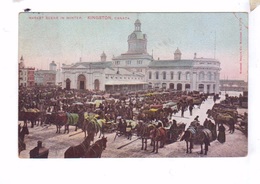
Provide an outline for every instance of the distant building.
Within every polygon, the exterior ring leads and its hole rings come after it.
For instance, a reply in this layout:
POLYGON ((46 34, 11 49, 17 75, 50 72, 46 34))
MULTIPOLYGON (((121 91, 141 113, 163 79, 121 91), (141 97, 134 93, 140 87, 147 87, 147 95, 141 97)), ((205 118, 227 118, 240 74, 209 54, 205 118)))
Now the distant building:
POLYGON ((45 86, 56 85, 56 71, 50 70, 36 70, 35 73, 35 84, 38 86, 44 85, 45 86))
POLYGON ((26 69, 24 62, 23 56, 21 56, 19 64, 19 68, 18 81, 19 86, 25 87, 29 87, 34 86, 35 82, 34 74, 35 70, 35 68, 31 67, 27 67, 26 69))
POLYGON ((220 80, 220 90, 223 91, 248 91, 248 83, 242 80, 220 80))
POLYGON ((49 65, 49 70, 36 70, 35 73, 35 84, 39 86, 39 85, 48 86, 52 85, 56 85, 56 66, 57 66, 53 60, 49 65))

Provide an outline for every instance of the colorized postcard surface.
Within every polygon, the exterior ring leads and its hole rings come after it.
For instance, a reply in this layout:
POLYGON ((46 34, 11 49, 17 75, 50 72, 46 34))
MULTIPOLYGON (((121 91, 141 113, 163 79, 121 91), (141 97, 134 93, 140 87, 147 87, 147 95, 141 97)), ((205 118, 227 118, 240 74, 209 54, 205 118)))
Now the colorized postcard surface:
POLYGON ((165 13, 63 13, 25 12, 19 14, 19 42, 18 55, 19 71, 18 109, 19 113, 18 122, 18 152, 19 158, 155 158, 195 157, 243 157, 247 155, 248 147, 248 13, 165 13))

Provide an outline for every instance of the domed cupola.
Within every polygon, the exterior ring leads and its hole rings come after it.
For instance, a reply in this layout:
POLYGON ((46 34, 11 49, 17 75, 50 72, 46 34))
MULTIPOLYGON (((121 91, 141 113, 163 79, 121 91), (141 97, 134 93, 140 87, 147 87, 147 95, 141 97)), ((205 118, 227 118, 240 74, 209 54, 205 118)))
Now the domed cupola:
POLYGON ((135 26, 135 31, 141 31, 141 23, 139 19, 137 19, 134 24, 135 26))

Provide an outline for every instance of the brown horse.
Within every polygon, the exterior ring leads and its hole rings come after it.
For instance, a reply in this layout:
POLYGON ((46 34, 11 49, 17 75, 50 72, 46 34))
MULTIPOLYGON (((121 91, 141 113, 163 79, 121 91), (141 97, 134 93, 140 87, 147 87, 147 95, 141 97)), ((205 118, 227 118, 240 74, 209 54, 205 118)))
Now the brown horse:
POLYGON ((153 148, 152 152, 158 153, 159 141, 160 143, 160 148, 164 147, 166 140, 166 129, 162 127, 156 128, 155 126, 150 132, 151 141, 152 141, 153 148))
POLYGON ((102 137, 102 138, 98 140, 93 144, 90 147, 86 155, 86 158, 101 158, 102 152, 106 149, 107 139, 106 137, 102 137))
POLYGON ((92 140, 93 142, 94 138, 94 134, 89 134, 84 140, 82 143, 76 146, 72 146, 67 149, 64 154, 64 158, 85 158, 87 153, 89 150, 90 144, 92 140))
POLYGON ((20 152, 24 150, 26 150, 26 144, 24 143, 24 139, 25 135, 28 135, 29 133, 29 131, 27 126, 25 123, 23 127, 21 127, 20 123, 18 126, 18 152, 20 156, 20 152))
POLYGON ((52 113, 49 118, 49 120, 51 124, 55 124, 56 126, 56 133, 60 133, 60 130, 62 126, 65 126, 64 131, 65 134, 66 132, 69 133, 69 129, 68 118, 67 114, 64 112, 54 112, 56 113, 52 113))
POLYGON ((139 122, 138 131, 138 136, 140 136, 142 141, 142 145, 141 150, 147 150, 147 140, 150 139, 150 132, 154 127, 156 125, 144 123, 145 122, 139 122))
POLYGON ((186 142, 186 153, 192 153, 193 143, 200 144, 201 146, 201 150, 200 154, 203 154, 203 144, 205 145, 205 152, 204 154, 207 155, 208 150, 208 146, 210 146, 210 142, 212 141, 212 134, 210 130, 205 128, 204 127, 200 125, 196 127, 191 125, 185 132, 181 139, 179 140, 181 141, 185 140, 186 142), (190 143, 190 147, 189 148, 188 143, 190 143), (189 149, 190 151, 190 152, 188 151, 189 149))

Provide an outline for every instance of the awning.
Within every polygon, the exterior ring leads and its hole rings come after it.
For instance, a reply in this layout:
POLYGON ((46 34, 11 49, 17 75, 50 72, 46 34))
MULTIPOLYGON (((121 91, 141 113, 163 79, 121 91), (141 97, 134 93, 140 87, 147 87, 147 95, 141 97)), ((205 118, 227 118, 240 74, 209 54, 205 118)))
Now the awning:
POLYGON ((109 81, 104 84, 106 85, 138 85, 149 84, 147 82, 135 81, 109 81))

